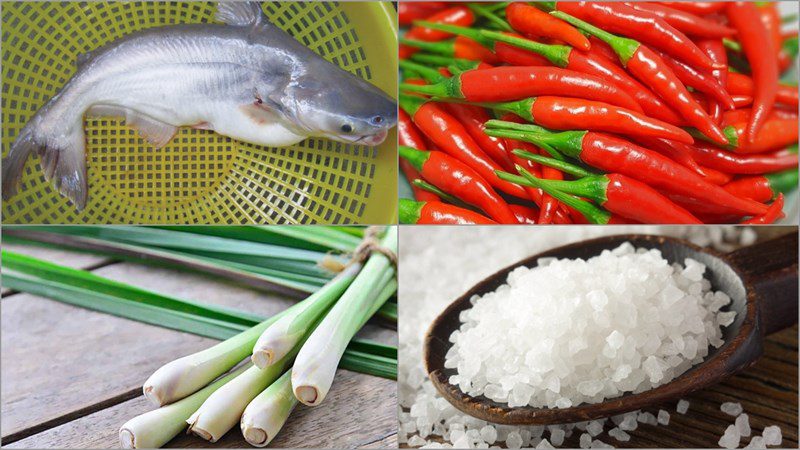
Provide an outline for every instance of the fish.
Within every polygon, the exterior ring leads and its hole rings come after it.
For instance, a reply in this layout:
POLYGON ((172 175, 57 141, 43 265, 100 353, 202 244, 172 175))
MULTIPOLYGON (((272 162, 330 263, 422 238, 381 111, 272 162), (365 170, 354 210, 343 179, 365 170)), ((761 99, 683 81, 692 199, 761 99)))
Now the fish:
POLYGON ((268 21, 258 2, 218 2, 215 23, 173 25, 150 28, 130 34, 77 58, 75 74, 24 126, 10 148, 2 168, 2 197, 7 200, 16 194, 26 161, 34 152, 38 153, 45 178, 80 211, 86 206, 88 195, 84 117, 120 117, 157 149, 167 145, 181 126, 203 129, 249 143, 272 147, 290 146, 310 137, 326 138, 345 143, 372 146, 381 144, 397 121, 397 103, 392 97, 367 81, 332 64, 268 21))

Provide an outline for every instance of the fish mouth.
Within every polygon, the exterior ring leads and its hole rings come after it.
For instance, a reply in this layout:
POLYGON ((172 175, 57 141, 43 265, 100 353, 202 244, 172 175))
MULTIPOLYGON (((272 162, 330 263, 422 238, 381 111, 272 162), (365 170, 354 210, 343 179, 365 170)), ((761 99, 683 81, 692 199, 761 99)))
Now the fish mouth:
POLYGON ((372 146, 377 146, 384 142, 388 134, 388 129, 383 129, 375 133, 364 135, 349 135, 327 134, 323 136, 349 144, 372 146))

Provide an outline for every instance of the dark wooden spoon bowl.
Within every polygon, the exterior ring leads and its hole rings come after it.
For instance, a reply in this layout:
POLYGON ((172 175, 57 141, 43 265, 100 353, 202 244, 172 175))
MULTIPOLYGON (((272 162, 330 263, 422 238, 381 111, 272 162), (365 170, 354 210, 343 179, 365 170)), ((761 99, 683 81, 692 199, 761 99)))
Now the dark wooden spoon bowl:
POLYGON ((424 345, 424 359, 429 377, 441 395, 457 408, 470 416, 500 424, 522 425, 570 423, 596 419, 636 410, 664 402, 676 400, 694 391, 710 386, 754 364, 762 354, 763 336, 798 323, 798 237, 796 232, 726 254, 700 247, 683 240, 660 236, 624 235, 605 237, 560 247, 525 259, 486 278, 452 303, 433 322, 426 335, 424 345), (704 276, 711 281, 713 290, 721 290, 731 297, 732 303, 722 310, 737 311, 734 323, 723 329, 724 344, 718 349, 711 348, 705 360, 670 382, 639 394, 627 394, 595 404, 583 404, 568 408, 509 407, 482 396, 474 397, 465 394, 456 386, 449 384, 449 377, 457 371, 444 368, 445 355, 450 347, 449 336, 462 325, 458 315, 471 307, 470 298, 490 292, 505 284, 509 272, 520 266, 535 267, 539 258, 549 257, 586 259, 599 254, 602 250, 615 248, 625 242, 630 242, 637 248, 658 248, 667 261, 683 263, 685 258, 692 258, 708 266, 704 276))

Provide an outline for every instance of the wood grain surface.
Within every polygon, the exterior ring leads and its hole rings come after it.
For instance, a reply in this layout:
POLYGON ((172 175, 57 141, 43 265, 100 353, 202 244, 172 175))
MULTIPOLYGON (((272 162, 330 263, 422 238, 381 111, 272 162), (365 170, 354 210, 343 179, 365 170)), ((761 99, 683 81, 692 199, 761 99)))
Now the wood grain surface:
MULTIPOLYGON (((24 293, 6 292, 2 300, 0 363, 3 367, 0 388, 2 396, 2 445, 18 448, 105 448, 118 446, 117 430, 126 420, 153 408, 141 397, 141 384, 159 366, 181 356, 213 345, 213 340, 74 307, 24 293)), ((298 408, 273 446, 326 446, 347 447, 396 446, 396 385, 393 381, 340 370, 328 400, 318 408, 298 408)), ((294 302, 287 299, 197 275, 73 253, 16 245, 13 250, 79 268, 89 268, 99 275, 175 296, 244 310, 267 316, 284 309, 294 302)), ((396 332, 369 323, 358 336, 396 345, 396 332)), ((176 447, 202 447, 210 444, 194 436, 179 436, 169 445, 176 447)), ((227 447, 248 447, 238 430, 233 430, 216 445, 227 447)))

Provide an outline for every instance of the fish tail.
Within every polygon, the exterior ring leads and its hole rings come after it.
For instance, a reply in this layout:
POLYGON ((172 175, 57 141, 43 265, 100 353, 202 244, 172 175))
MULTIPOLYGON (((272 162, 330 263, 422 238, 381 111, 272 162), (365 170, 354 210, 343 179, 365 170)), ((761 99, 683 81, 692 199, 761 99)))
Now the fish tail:
POLYGON ((26 162, 32 153, 36 152, 40 157, 40 164, 45 176, 61 194, 67 197, 80 212, 85 206, 88 194, 85 153, 85 137, 83 129, 83 113, 69 108, 65 111, 58 107, 58 97, 54 98, 36 114, 22 130, 12 145, 7 155, 2 162, 2 196, 6 201, 17 193, 26 162))

